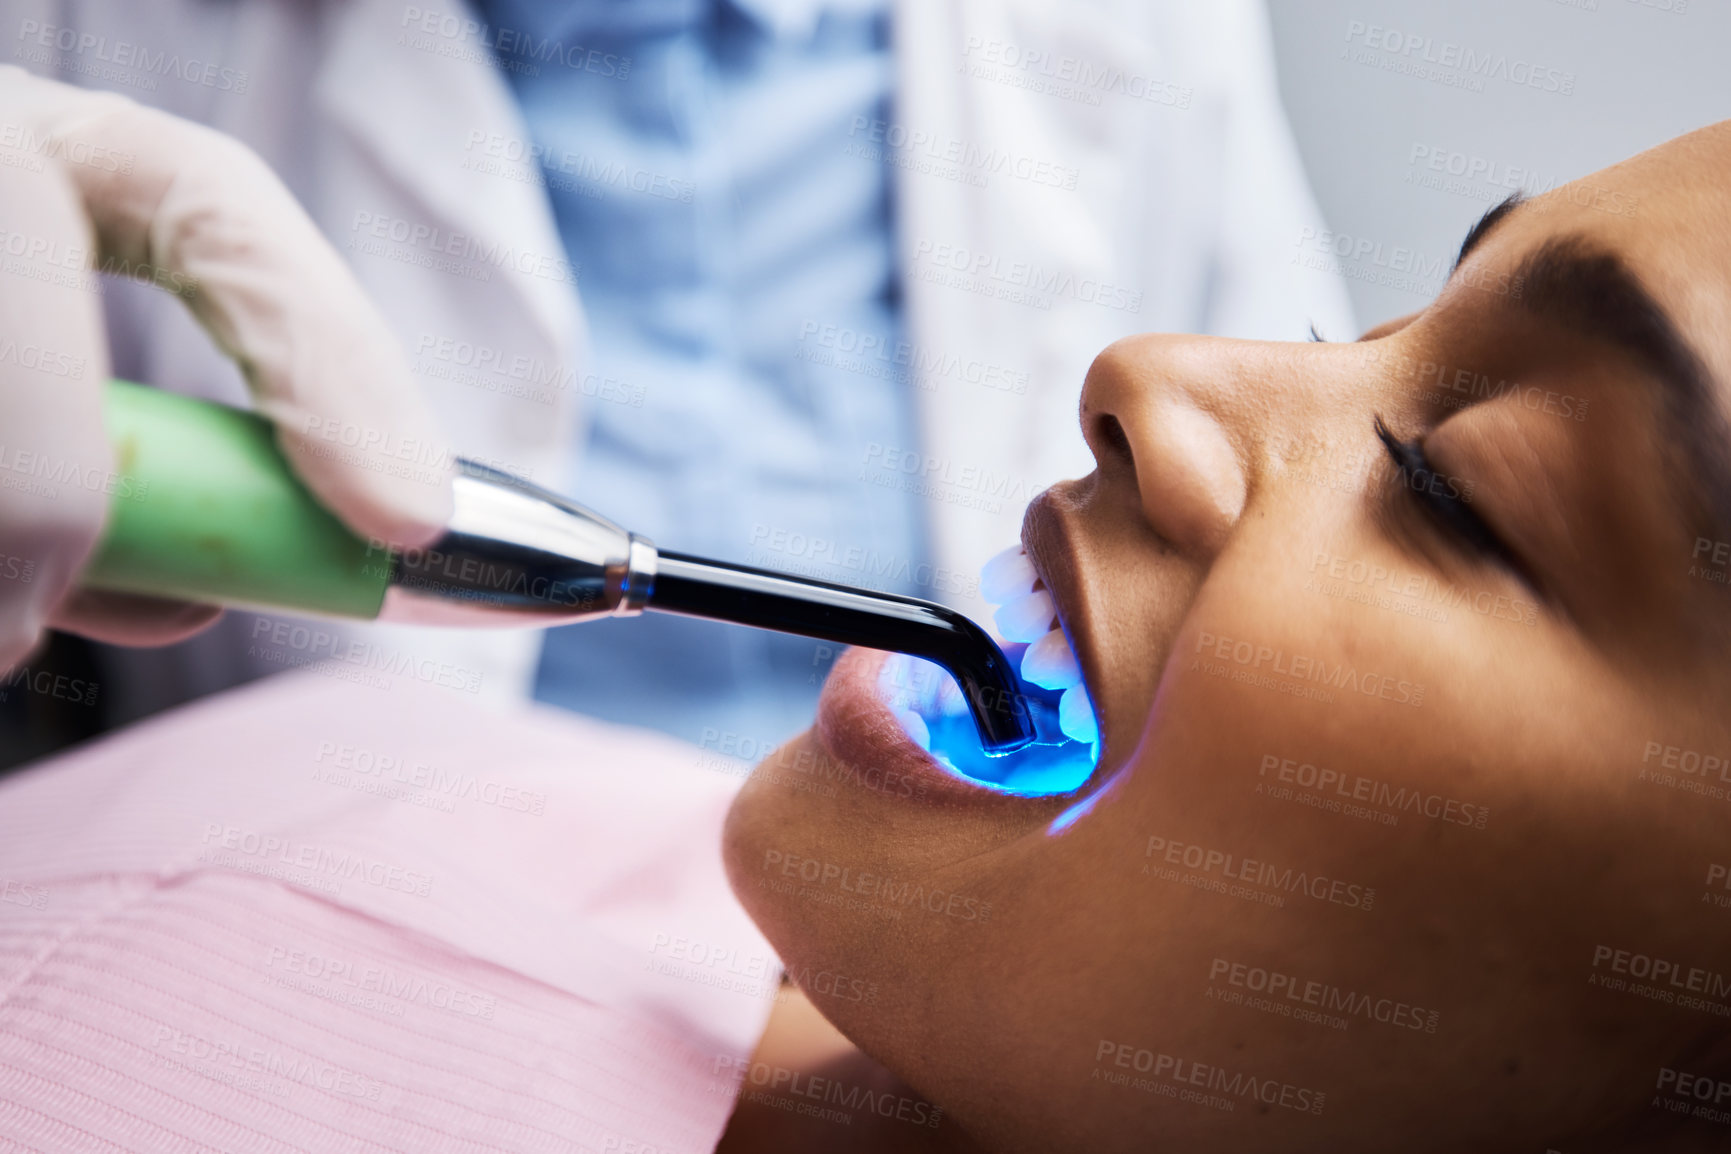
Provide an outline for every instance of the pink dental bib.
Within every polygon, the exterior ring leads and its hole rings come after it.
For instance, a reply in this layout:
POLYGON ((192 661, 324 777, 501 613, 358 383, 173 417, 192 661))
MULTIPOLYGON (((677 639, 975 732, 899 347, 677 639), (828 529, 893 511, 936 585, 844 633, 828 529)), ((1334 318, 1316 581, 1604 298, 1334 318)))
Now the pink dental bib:
POLYGON ((0 1149, 288 1151, 711 1151, 734 1104, 733 1071, 760 1037, 778 983, 779 963, 728 891, 719 856, 719 828, 744 767, 665 738, 535 708, 490 713, 461 692, 397 678, 383 688, 340 681, 334 666, 269 680, 123 732, 0 782, 0 1149))

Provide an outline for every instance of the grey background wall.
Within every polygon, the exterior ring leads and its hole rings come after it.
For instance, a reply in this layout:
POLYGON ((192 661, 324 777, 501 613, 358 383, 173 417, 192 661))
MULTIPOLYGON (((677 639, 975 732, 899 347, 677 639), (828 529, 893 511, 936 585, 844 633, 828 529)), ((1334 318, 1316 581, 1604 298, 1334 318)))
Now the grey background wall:
MULTIPOLYGON (((1411 311, 1429 299, 1466 229, 1513 182, 1536 192, 1580 177, 1693 128, 1731 117, 1731 0, 1299 0, 1269 0, 1283 96, 1332 237, 1295 239, 1295 252, 1321 275, 1346 275, 1363 327, 1411 311)), ((1608 211, 1638 211, 1638 205, 1607 201, 1608 211)))

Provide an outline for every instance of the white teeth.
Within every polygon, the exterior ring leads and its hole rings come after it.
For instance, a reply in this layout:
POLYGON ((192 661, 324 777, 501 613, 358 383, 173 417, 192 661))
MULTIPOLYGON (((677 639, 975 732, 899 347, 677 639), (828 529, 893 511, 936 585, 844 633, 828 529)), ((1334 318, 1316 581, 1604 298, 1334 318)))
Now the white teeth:
POLYGON ((1082 674, 1078 661, 1066 636, 1061 630, 1051 630, 1032 644, 1024 654, 1021 666, 1021 674, 1024 679, 1042 688, 1054 690, 1064 690, 1082 684, 1082 674))
POLYGON ((926 721, 917 713, 909 710, 895 709, 893 713, 910 739, 921 748, 930 752, 930 734, 926 721))
MULTIPOLYGON (((980 591, 985 601, 1002 606, 993 614, 999 633, 1007 642, 1030 644, 1021 659, 1020 669, 1023 679, 1046 690, 1063 690, 1059 705, 1059 726, 1066 738, 1089 745, 1098 741, 1098 727, 1077 658, 1064 632, 1056 626, 1055 604, 1049 592, 1037 587, 1038 577, 1022 546, 1016 545, 994 556, 982 569, 980 591)), ((966 706, 954 684, 945 679, 943 686, 953 697, 940 696, 940 702, 952 713, 966 706)))
POLYGON ((1087 744, 1097 742, 1098 730, 1090 699, 1084 686, 1078 684, 1067 689, 1061 697, 1059 707, 1059 722, 1061 731, 1072 740, 1087 744))
POLYGON ((986 563, 981 572, 980 589, 982 598, 992 605, 1002 605, 1033 590, 1037 580, 1037 576, 1021 545, 1015 545, 997 554, 986 563))
POLYGON ((994 619, 1002 636, 1011 642, 1034 642, 1044 636, 1052 627, 1055 616, 1053 600, 1046 590, 1034 590, 1009 602, 995 612, 994 619))

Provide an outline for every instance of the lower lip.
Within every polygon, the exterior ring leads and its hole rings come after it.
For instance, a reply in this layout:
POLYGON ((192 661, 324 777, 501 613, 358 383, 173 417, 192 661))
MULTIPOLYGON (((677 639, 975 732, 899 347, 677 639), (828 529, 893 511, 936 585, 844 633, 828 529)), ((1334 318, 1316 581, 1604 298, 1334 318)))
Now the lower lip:
MULTIPOLYGON (((1043 742, 997 758, 982 751, 971 719, 965 712, 930 722, 932 752, 928 752, 909 737, 886 697, 883 675, 891 653, 853 648, 841 656, 826 683, 819 708, 818 734, 829 752, 844 762, 908 774, 926 782, 939 796, 954 798, 1047 797, 1075 791, 1089 779, 1097 763, 1098 747, 1065 740, 1057 733, 1055 713, 1047 702, 1041 725, 1043 742)), ((1042 703, 1030 702, 1039 713, 1042 703)))

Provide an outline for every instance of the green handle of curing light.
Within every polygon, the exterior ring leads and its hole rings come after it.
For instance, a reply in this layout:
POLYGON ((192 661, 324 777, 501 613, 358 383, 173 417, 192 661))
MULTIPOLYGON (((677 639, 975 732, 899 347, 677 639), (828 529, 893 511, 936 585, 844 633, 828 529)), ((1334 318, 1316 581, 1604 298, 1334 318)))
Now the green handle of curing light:
POLYGON ((261 606, 364 619, 377 617, 390 579, 391 558, 344 527, 296 478, 276 443, 274 426, 258 415, 115 379, 106 386, 103 413, 118 467, 107 524, 95 556, 80 578, 84 587, 211 603, 261 606))

